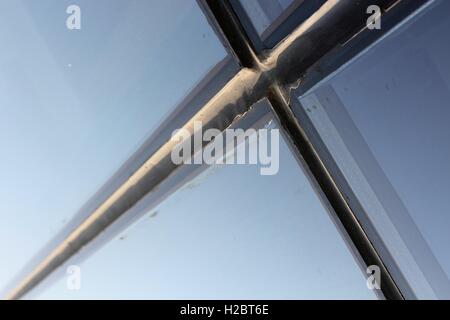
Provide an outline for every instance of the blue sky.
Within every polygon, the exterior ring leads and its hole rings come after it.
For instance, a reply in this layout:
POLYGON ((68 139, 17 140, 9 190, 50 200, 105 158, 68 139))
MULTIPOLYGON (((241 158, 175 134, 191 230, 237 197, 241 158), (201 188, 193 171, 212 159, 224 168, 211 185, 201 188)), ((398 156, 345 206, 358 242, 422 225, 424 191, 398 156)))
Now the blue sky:
MULTIPOLYGON (((4 286, 63 226, 133 152, 182 98, 226 54, 195 1, 77 0, 82 12, 82 30, 67 31, 65 8, 74 1, 50 0, 10 0, 0 2, 0 37, 4 48, 0 52, 0 177, 4 182, 0 186, 0 289, 4 286)), ((317 195, 285 143, 281 143, 280 173, 274 176, 261 176, 257 166, 234 166, 210 169, 158 207, 158 214, 150 219, 151 212, 82 263, 82 291, 67 291, 64 276, 40 294, 39 298, 374 298, 373 292, 367 289, 364 276, 317 195)))
MULTIPOLYGON (((329 79, 310 91, 318 95, 344 142, 373 189, 383 210, 376 212, 376 201, 371 200, 357 171, 346 161, 338 161, 340 167, 347 171, 347 177, 358 194, 378 232, 411 283, 418 281, 425 274, 439 298, 450 298, 450 256, 449 252, 450 234, 448 230, 450 223, 450 169, 450 125, 450 65, 449 61, 450 43, 443 33, 450 28, 448 16, 450 9, 450 1, 435 1, 422 12, 329 79), (396 239, 392 228, 396 229, 401 237, 396 239), (413 270, 416 262, 422 270, 413 270), (402 242, 406 243, 408 253, 405 252, 402 242), (388 214, 384 217, 380 212, 384 210, 388 214)), ((334 152, 333 157, 342 159, 344 153, 334 152)), ((426 295, 424 287, 416 287, 417 291, 426 295)))
POLYGON ((72 291, 67 289, 66 283, 68 278, 64 270, 59 270, 60 279, 35 296, 40 299, 90 299, 94 298, 115 299, 133 298, 138 299, 375 299, 375 293, 366 287, 366 279, 319 198, 283 139, 280 143, 280 171, 274 176, 261 176, 258 165, 224 165, 211 167, 187 184, 83 262, 73 259, 70 263, 81 266, 81 289, 72 291))
POLYGON ((0 177, 3 182, 0 189, 0 289, 49 240, 136 149, 183 97, 226 53, 202 14, 195 1, 179 1, 82 0, 76 1, 82 12, 82 30, 69 31, 66 27, 66 9, 73 1, 51 0, 10 0, 0 2, 0 37, 2 44, 0 55, 0 177))

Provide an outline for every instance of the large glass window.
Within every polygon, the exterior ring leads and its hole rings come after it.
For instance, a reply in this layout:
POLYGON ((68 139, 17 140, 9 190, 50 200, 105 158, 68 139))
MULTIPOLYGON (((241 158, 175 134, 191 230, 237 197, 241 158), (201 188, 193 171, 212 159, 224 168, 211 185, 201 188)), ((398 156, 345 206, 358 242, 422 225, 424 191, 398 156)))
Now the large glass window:
POLYGON ((379 237, 375 242, 379 249, 386 246, 389 253, 384 256, 386 263, 397 280, 404 276, 408 284, 397 281, 409 296, 410 285, 414 296, 421 298, 450 298, 450 253, 448 249, 450 220, 450 125, 450 43, 444 33, 450 28, 450 1, 434 1, 348 64, 305 94, 299 97, 302 107, 317 131, 331 157, 351 189, 347 193, 350 202, 357 213, 359 202, 367 216, 358 216, 365 226, 373 225, 379 237))
MULTIPOLYGON (((81 0, 7 0, 0 3, 0 148, 0 262, 0 294, 12 293, 12 297, 47 299, 374 299, 382 297, 382 291, 368 288, 366 267, 360 255, 369 262, 377 253, 405 298, 450 298, 449 210, 450 176, 450 107, 450 43, 443 34, 449 27, 450 2, 443 0, 431 0, 408 6, 403 0, 382 11, 380 30, 363 29, 346 42, 339 44, 303 74, 290 102, 301 128, 288 125, 293 140, 306 133, 307 144, 296 148, 283 136, 270 109, 285 117, 282 100, 272 110, 265 98, 251 106, 245 101, 255 101, 284 81, 282 64, 270 65, 265 58, 278 43, 323 5, 326 0, 230 0, 231 10, 210 12, 205 1, 81 0), (243 161, 259 158, 259 164, 210 164, 180 165, 168 162, 170 132, 184 126, 189 119, 229 125, 227 130, 239 127, 272 131, 268 137, 256 132, 238 147, 258 150, 243 161), (214 15, 227 15, 234 10, 263 67, 240 72, 227 86, 227 81, 239 71, 239 61, 228 54, 209 23, 215 23, 214 15), (297 151, 318 154, 319 158, 305 157, 317 180, 312 177, 297 151), (368 237, 350 241, 348 236, 361 226, 368 237), (335 182, 343 197, 338 199, 328 185, 335 182), (74 274, 81 287, 70 289, 74 274), (341 213, 355 214, 356 220, 349 221, 341 213), (268 144, 270 156, 259 149, 268 144), (265 78, 265 69, 277 78, 265 78)), ((354 4, 331 7, 333 20, 354 4)), ((294 49, 300 37, 289 46, 290 55, 294 49)), ((210 150, 212 143, 198 153, 210 150)), ((224 154, 228 161, 233 152, 224 154)))
POLYGON ((0 178, 0 289, 4 286, 42 246, 60 230, 80 207, 84 204, 135 150, 173 108, 212 67, 227 55, 224 49, 195 1, 77 0, 80 11, 80 29, 69 29, 65 22, 74 11, 65 12, 74 1, 60 0, 5 0, 0 2, 0 37, 2 45, 0 52, 0 178))
MULTIPOLYGON (((85 261, 79 263, 81 274, 81 289, 76 291, 67 290, 65 269, 58 271, 62 278, 38 294, 38 298, 46 299, 53 298, 72 299, 77 298, 228 299, 376 299, 375 292, 367 288, 365 277, 306 175, 283 139, 280 139, 280 160, 278 173, 273 175, 261 175, 259 165, 217 165, 211 166, 157 207, 153 209, 85 261)), ((263 128, 277 129, 272 119, 263 128)), ((271 143, 271 153, 276 148, 271 143)), ((246 144, 255 142, 250 138, 246 144)), ((79 264, 75 259, 71 263, 79 264)))

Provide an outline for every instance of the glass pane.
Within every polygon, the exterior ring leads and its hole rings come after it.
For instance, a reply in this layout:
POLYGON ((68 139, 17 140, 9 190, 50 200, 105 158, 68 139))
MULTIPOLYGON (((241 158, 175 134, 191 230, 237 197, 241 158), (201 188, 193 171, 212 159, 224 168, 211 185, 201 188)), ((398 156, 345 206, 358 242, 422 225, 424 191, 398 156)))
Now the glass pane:
MULTIPOLYGON (((274 175, 261 175, 259 165, 213 165, 179 190, 155 209, 151 211, 84 262, 80 262, 81 290, 73 291, 67 290, 65 270, 59 271, 63 277, 38 295, 39 299, 59 298, 64 299, 91 298, 213 299, 376 299, 374 291, 367 289, 365 277, 298 163, 282 139, 279 151, 280 156, 278 173, 274 175)), ((266 127, 274 128, 272 120, 266 127)))
POLYGON ((435 1, 423 9, 412 18, 331 77, 300 98, 301 103, 315 126, 334 160, 368 215, 368 222, 374 225, 383 243, 396 261, 385 261, 392 268, 398 267, 417 296, 421 298, 450 298, 450 252, 447 247, 450 242, 450 196, 450 128, 449 124, 450 118, 450 43, 444 34, 450 29, 450 1, 435 1))
POLYGON ((242 6, 248 15, 254 26, 259 35, 262 35, 265 30, 294 2, 303 2, 303 0, 239 0, 242 6))
POLYGON ((226 53, 196 2, 183 0, 157 1, 117 0, 76 0, 79 9, 68 8, 74 1, 62 0, 2 0, 0 4, 0 37, 2 44, 0 55, 0 178, 0 262, 0 289, 51 238, 136 149, 155 128, 161 120, 213 66, 225 57, 226 53))

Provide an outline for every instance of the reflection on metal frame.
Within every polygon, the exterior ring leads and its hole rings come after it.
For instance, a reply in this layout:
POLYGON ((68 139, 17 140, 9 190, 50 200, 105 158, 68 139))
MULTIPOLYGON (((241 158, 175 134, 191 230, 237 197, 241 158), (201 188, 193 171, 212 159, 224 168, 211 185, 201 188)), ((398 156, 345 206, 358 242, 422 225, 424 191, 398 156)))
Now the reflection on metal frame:
POLYGON ((73 230, 80 224, 118 188, 134 172, 162 145, 170 138, 173 131, 181 126, 187 121, 216 93, 239 71, 239 65, 232 57, 227 56, 208 72, 208 73, 170 114, 133 154, 103 185, 75 214, 73 218, 65 225, 51 241, 47 244, 30 260, 5 289, 6 292, 0 292, 0 296, 10 290, 22 279, 41 261, 47 256, 49 252, 65 239, 69 233, 73 230))
POLYGON ((9 284, 0 295, 8 297, 17 285, 26 277, 60 244, 66 239, 68 235, 80 225, 103 203, 110 197, 112 193, 127 181, 131 175, 139 169, 143 164, 150 157, 170 138, 173 131, 179 128, 195 115, 216 93, 220 91, 239 70, 239 66, 237 62, 228 55, 224 60, 218 63, 183 100, 169 115, 138 149, 117 171, 78 211, 74 216, 55 237, 36 254, 9 284))
MULTIPOLYGON (((25 298, 32 298, 38 296, 57 281, 65 276, 67 268, 72 265, 79 265, 96 253, 101 247, 117 237, 126 228, 136 222, 152 210, 162 203, 170 196, 179 190, 210 167, 205 162, 203 164, 193 164, 179 167, 174 173, 170 175, 155 188, 145 196, 125 214, 122 215, 82 249, 70 258, 54 272, 49 275, 30 292, 26 294, 25 298)), ((246 114, 235 121, 227 128, 232 129, 241 129, 245 130, 252 128, 256 130, 264 128, 266 124, 271 118, 271 111, 267 99, 262 99, 253 105, 246 114)))
MULTIPOLYGON (((248 40, 228 1, 202 0, 208 5, 236 57, 244 68, 239 72, 191 118, 182 126, 193 134, 193 121, 203 121, 204 129, 213 128, 223 130, 230 126, 241 116, 247 113, 255 103, 267 96, 279 121, 293 143, 304 159, 309 169, 331 205, 364 261, 367 265, 376 264, 382 269, 382 292, 387 299, 402 299, 401 294, 341 193, 302 129, 299 125, 289 106, 289 88, 295 85, 314 64, 328 52, 348 39, 365 27, 367 18, 366 9, 369 5, 376 4, 385 9, 395 1, 391 0, 330 0, 295 30, 280 44, 262 57, 257 57, 248 40)), ((175 142, 168 140, 151 155, 93 211, 78 225, 27 275, 20 282, 6 297, 10 299, 17 299, 27 293, 124 215, 149 193, 154 191, 180 167, 172 163, 170 153, 175 142)), ((193 149, 193 153, 201 149, 205 145, 193 149)))
POLYGON ((301 84, 295 91, 297 96, 302 95, 326 77, 335 72, 347 63, 380 39, 394 28, 401 22, 406 19, 431 0, 402 0, 389 8, 383 15, 382 24, 382 29, 366 30, 355 35, 351 40, 351 44, 335 48, 326 55, 305 74, 301 84))

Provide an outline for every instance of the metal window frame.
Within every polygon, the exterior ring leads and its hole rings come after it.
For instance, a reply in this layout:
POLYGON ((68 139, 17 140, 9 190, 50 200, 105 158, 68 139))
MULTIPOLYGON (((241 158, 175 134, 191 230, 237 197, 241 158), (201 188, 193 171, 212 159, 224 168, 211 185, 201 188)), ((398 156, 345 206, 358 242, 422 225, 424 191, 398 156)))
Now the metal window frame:
MULTIPOLYGON (((180 166, 174 173, 169 176, 151 192, 147 194, 135 205, 113 222, 103 231, 74 255, 69 258, 56 270, 50 274, 38 285, 23 296, 26 299, 38 296, 57 281, 66 275, 67 268, 72 265, 79 265, 92 256, 105 245, 112 240, 116 239, 125 229, 144 217, 147 214, 157 212, 158 205, 162 203, 170 196, 185 186, 211 166, 204 164, 193 164, 185 166, 180 166)), ((266 123, 273 118, 269 105, 268 100, 264 98, 253 105, 245 115, 232 123, 228 128, 246 130, 250 128, 257 130, 261 128, 265 128, 266 123)), ((54 248, 58 242, 58 241, 52 244, 54 248)), ((50 248, 42 253, 48 253, 50 248)), ((92 199, 98 202, 100 199, 92 199)), ((67 234, 67 231, 61 234, 67 234)))
MULTIPOLYGON (((235 123, 237 119, 248 113, 257 102, 267 97, 272 106, 272 111, 284 131, 292 148, 297 151, 319 190, 323 195, 365 265, 378 265, 381 270, 382 293, 386 299, 404 299, 402 294, 348 203, 343 193, 325 165, 319 152, 315 147, 291 108, 290 92, 312 67, 328 53, 344 44, 366 27, 366 7, 374 4, 386 9, 401 3, 407 3, 414 0, 329 0, 293 31, 273 49, 263 53, 256 52, 240 21, 228 0, 198 0, 226 43, 228 48, 242 67, 226 84, 205 102, 201 108, 181 125, 193 135, 193 121, 203 121, 204 129, 213 128, 223 130, 235 123)), ((18 299, 28 293, 61 266, 116 222, 124 217, 143 199, 150 194, 181 169, 171 161, 170 155, 174 142, 166 137, 164 142, 158 141, 158 146, 150 153, 142 148, 136 158, 132 172, 126 171, 127 175, 118 180, 117 185, 97 204, 89 208, 94 208, 58 243, 36 264, 32 271, 26 274, 7 295, 7 299, 18 299)), ((194 153, 202 149, 203 145, 191 151, 194 153)), ((164 126, 170 125, 166 120, 164 126)))
MULTIPOLYGON (((46 258, 51 251, 55 248, 78 226, 90 216, 92 212, 108 199, 111 194, 124 183, 154 153, 170 138, 173 131, 180 127, 200 110, 202 106, 206 103, 239 71, 240 67, 237 61, 229 55, 215 65, 192 90, 168 115, 165 119, 131 156, 127 160, 74 215, 56 235, 40 250, 30 260, 7 285, 0 293, 0 296, 8 297, 10 292, 41 262, 46 258)), ((175 186, 182 182, 186 174, 182 173, 173 181, 168 182, 166 186, 153 193, 150 200, 146 200, 146 207, 154 205, 163 198, 169 190, 175 190, 175 186)), ((124 219, 117 229, 130 223, 135 220, 124 219)), ((107 240, 102 239, 99 243, 95 245, 95 249, 107 240)), ((138 212, 126 212, 138 217, 138 212)), ((109 240, 113 235, 102 238, 109 240)))
POLYGON ((259 35, 246 11, 239 0, 229 0, 231 5, 231 6, 241 22, 242 26, 246 33, 256 52, 259 54, 266 50, 271 49, 300 24, 306 20, 310 16, 324 4, 327 0, 294 0, 285 11, 281 13, 261 35, 259 35))
MULTIPOLYGON (((422 14, 423 9, 437 3, 440 0, 431 0, 429 1, 404 1, 397 4, 388 10, 383 17, 383 26, 382 30, 366 31, 357 34, 351 41, 351 45, 330 52, 321 61, 308 71, 301 85, 292 92, 291 106, 302 127, 307 131, 310 141, 314 144, 326 166, 335 179, 338 186, 345 196, 347 202, 357 216, 367 234, 378 251, 401 291, 405 299, 418 299, 418 295, 405 276, 379 232, 374 227, 370 219, 370 215, 365 210, 349 183, 325 144, 301 103, 297 98, 317 89, 320 83, 330 77, 345 65, 383 38, 412 17, 422 14)), ((397 193, 390 184, 383 171, 370 160, 373 156, 370 150, 366 149, 361 145, 359 151, 366 153, 363 166, 370 166, 370 172, 377 172, 376 176, 385 183, 382 188, 394 199, 395 207, 395 220, 401 217, 403 229, 398 231, 403 239, 408 239, 405 244, 413 255, 427 257, 422 261, 416 261, 419 267, 438 299, 447 297, 449 282, 442 268, 415 224, 408 215, 397 193)), ((340 110, 338 105, 338 110, 333 110, 333 113, 339 113, 339 117, 348 121, 335 129, 343 128, 352 139, 362 139, 360 135, 344 109, 340 110)))
MULTIPOLYGON (((392 247, 388 248, 384 240, 380 235, 379 231, 375 229, 368 214, 362 206, 360 201, 343 175, 335 160, 322 140, 304 108, 297 98, 317 89, 323 81, 337 73, 342 67, 371 47, 402 25, 423 12, 427 8, 440 2, 438 0, 429 1, 402 1, 393 6, 384 14, 382 30, 374 31, 365 31, 357 34, 346 46, 330 52, 313 67, 303 79, 302 84, 292 92, 291 108, 310 138, 311 143, 315 146, 329 171, 335 179, 338 186, 345 196, 346 200, 355 213, 391 273, 402 293, 406 299, 418 299, 418 294, 426 294, 414 290, 412 281, 407 279, 392 253, 392 247)), ((370 151, 363 148, 360 152, 365 152, 364 166, 371 166, 370 172, 378 172, 377 178, 386 181, 382 188, 384 194, 389 194, 391 206, 386 214, 396 213, 391 219, 401 219, 402 228, 397 231, 405 241, 406 246, 413 256, 427 257, 415 262, 420 269, 421 275, 414 278, 414 282, 421 283, 419 279, 423 275, 427 281, 425 285, 430 287, 433 291, 427 298, 432 296, 439 299, 445 298, 448 294, 449 282, 444 271, 414 223, 406 212, 402 202, 380 168, 375 166, 369 160, 372 156, 370 151)), ((358 139, 359 132, 350 123, 344 124, 346 133, 354 139, 358 139)), ((341 119, 346 117, 345 111, 332 110, 338 112, 341 119)))

